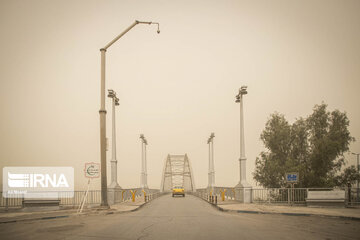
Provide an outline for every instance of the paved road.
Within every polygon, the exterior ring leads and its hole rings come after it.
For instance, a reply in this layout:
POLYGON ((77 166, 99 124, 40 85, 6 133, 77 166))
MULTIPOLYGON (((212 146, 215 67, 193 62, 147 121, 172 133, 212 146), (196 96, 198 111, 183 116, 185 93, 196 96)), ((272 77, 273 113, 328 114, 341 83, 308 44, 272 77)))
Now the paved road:
POLYGON ((180 197, 172 198, 169 194, 154 200, 135 212, 109 215, 83 216, 64 219, 45 220, 19 223, 0 224, 0 239, 34 239, 38 240, 45 239, 92 239, 110 239, 163 240, 182 239, 186 240, 195 239, 215 239, 219 240, 244 239, 329 239, 360 239, 360 221, 346 220, 334 218, 287 216, 278 215, 236 214, 220 212, 201 199, 188 195, 184 198, 180 197))

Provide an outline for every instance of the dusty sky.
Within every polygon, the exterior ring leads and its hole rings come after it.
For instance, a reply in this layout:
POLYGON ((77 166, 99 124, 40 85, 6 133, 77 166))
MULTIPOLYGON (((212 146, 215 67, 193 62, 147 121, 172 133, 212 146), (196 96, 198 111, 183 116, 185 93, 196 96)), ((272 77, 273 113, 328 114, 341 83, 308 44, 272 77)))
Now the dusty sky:
MULTIPOLYGON (((207 186, 208 156, 207 137, 214 131, 216 186, 235 186, 239 179, 239 105, 234 102, 239 87, 247 84, 249 93, 244 99, 245 115, 245 133, 248 180, 255 186, 252 176, 256 156, 264 149, 259 137, 269 116, 273 111, 283 112, 291 123, 298 117, 310 115, 314 105, 323 101, 329 105, 329 110, 338 109, 348 113, 351 134, 359 140, 351 145, 351 151, 360 152, 360 80, 360 1, 341 0, 277 1, 193 1, 176 0, 172 1, 76 1, 0 0, 0 167, 9 166, 74 166, 77 190, 85 188, 86 182, 83 175, 84 162, 100 162, 99 131, 100 83, 100 49, 136 20, 160 22, 161 34, 156 34, 156 26, 138 25, 107 50, 106 88, 114 88, 120 99, 120 105, 117 109, 117 136, 118 180, 123 189, 140 185, 141 149, 139 134, 143 133, 148 140, 148 187, 159 188, 164 160, 167 154, 188 154, 194 171, 196 188, 207 186)), ((111 100, 107 98, 107 136, 111 138, 111 100)), ((347 164, 355 164, 355 156, 346 154, 347 164)), ((99 179, 92 183, 92 189, 99 189, 99 179)), ((108 151, 108 162, 112 154, 108 151)))

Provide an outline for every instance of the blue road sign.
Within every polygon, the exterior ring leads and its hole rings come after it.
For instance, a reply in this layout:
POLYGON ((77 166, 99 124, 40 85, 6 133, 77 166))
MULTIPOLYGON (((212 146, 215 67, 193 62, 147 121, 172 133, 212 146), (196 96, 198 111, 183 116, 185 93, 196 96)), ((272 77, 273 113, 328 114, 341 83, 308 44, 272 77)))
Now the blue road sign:
POLYGON ((290 183, 294 183, 298 182, 298 173, 287 173, 286 176, 286 181, 290 183))

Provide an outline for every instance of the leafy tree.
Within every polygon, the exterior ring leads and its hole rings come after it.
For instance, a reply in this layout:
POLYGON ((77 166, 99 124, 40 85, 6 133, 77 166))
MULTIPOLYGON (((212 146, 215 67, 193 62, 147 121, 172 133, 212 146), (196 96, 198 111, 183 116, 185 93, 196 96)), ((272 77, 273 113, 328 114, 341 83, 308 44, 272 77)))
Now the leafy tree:
POLYGON ((265 187, 282 187, 286 186, 285 176, 286 172, 299 172, 300 178, 299 187, 332 187, 335 183, 335 177, 345 162, 343 157, 343 153, 349 151, 349 144, 355 139, 350 134, 348 129, 349 125, 349 121, 345 113, 336 110, 331 112, 327 111, 327 105, 323 103, 314 107, 311 115, 306 118, 298 118, 291 126, 282 114, 275 113, 270 116, 260 137, 267 151, 261 152, 259 157, 256 158, 256 168, 253 175, 255 180, 265 187))
POLYGON ((357 181, 360 181, 360 174, 354 166, 349 166, 351 167, 346 168, 339 176, 335 177, 336 184, 339 186, 346 187, 351 187, 351 185, 357 181))
POLYGON ((266 124, 265 128, 260 137, 262 141, 267 149, 272 149, 268 152, 262 152, 259 158, 256 159, 256 167, 254 175, 255 180, 260 183, 266 187, 281 187, 285 182, 285 165, 288 161, 288 157, 290 148, 290 137, 291 127, 284 117, 285 116, 278 113, 273 113, 271 117, 266 124))

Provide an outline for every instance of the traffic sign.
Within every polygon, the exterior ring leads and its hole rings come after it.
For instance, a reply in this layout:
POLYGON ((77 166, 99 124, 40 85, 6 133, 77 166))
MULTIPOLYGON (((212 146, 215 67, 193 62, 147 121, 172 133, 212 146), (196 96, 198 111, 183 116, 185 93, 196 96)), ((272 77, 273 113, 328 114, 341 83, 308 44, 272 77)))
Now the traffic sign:
POLYGON ((89 163, 85 163, 84 174, 85 172, 85 177, 90 178, 99 178, 100 176, 100 164, 98 163, 91 162, 89 163))
POLYGON ((294 172, 290 173, 286 173, 286 181, 289 183, 297 183, 299 180, 299 174, 297 172, 294 172))

